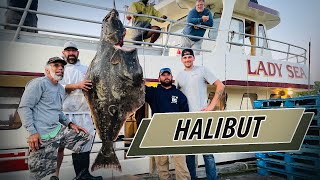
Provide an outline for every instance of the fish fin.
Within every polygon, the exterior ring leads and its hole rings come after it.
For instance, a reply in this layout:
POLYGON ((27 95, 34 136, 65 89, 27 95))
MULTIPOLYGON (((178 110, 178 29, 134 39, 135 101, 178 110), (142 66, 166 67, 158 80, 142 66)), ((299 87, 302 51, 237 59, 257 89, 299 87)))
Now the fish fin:
POLYGON ((112 142, 103 143, 101 148, 91 168, 91 171, 94 171, 101 168, 110 168, 121 172, 121 166, 114 150, 112 142))

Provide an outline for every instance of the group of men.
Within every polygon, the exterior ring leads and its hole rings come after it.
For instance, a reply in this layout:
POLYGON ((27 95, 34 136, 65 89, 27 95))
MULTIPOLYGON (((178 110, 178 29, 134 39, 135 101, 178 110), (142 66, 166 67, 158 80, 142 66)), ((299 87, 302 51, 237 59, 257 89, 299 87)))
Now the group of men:
MULTIPOLYGON (((157 87, 146 87, 146 102, 151 106, 152 113, 185 112, 213 111, 224 91, 224 85, 220 80, 204 66, 194 66, 195 57, 192 49, 183 49, 181 56, 181 61, 184 66, 184 70, 177 75, 176 81, 176 85, 173 84, 173 76, 170 68, 163 68, 160 70, 158 79, 160 83, 157 87), (214 96, 209 105, 207 102, 208 100, 207 92, 207 83, 216 86, 216 91, 214 96)), ((196 168, 195 155, 189 155, 185 156, 181 155, 172 156, 175 167, 176 179, 182 180, 187 179, 197 179, 196 168)), ((155 159, 157 169, 160 179, 170 179, 169 166, 169 160, 168 156, 156 156, 155 159)), ((208 180, 216 180, 217 176, 215 162, 214 158, 212 154, 205 154, 203 156, 205 164, 206 175, 208 180)))
POLYGON ((72 157, 76 179, 81 179, 102 180, 102 176, 96 177, 92 176, 89 172, 90 154, 95 135, 95 131, 88 106, 84 96, 82 90, 88 91, 91 85, 90 81, 84 78, 88 67, 81 64, 78 58, 79 52, 76 44, 72 42, 66 42, 62 54, 63 58, 57 57, 52 57, 46 62, 45 69, 45 76, 32 80, 27 84, 19 105, 18 111, 24 126, 29 133, 28 142, 30 149, 29 161, 28 161, 31 179, 41 179, 50 174, 55 173, 49 180, 58 180, 60 169, 64 154, 64 148, 73 150, 72 157))
MULTIPOLYGON (((190 48, 201 49, 201 45, 203 40, 200 38, 204 36, 206 30, 203 26, 212 27, 213 25, 213 17, 211 11, 205 7, 205 0, 196 0, 196 6, 189 13, 187 17, 187 24, 183 30, 183 34, 192 36, 194 37, 183 36, 181 39, 181 47, 186 48, 190 48)), ((163 15, 158 11, 154 8, 152 4, 148 3, 149 0, 140 0, 132 3, 129 9, 129 12, 137 14, 141 14, 145 15, 159 17, 153 19, 159 22, 165 22, 163 19, 167 19, 167 16, 163 15), (161 17, 162 19, 157 19, 161 17)), ((145 16, 139 16, 130 14, 127 15, 127 19, 132 21, 132 26, 149 29, 156 30, 160 30, 160 26, 152 26, 150 23, 153 18, 145 16)), ((151 38, 149 43, 153 43, 159 38, 160 34, 159 32, 135 29, 134 28, 132 35, 132 40, 137 41, 142 41, 146 39, 151 38)), ((139 43, 135 43, 133 44, 139 45, 139 43)))
MULTIPOLYGON (((91 87, 91 81, 84 79, 88 67, 81 64, 79 58, 79 52, 76 44, 72 42, 66 42, 62 54, 62 58, 58 57, 49 58, 45 66, 45 77, 37 78, 28 83, 22 96, 18 111, 25 127, 29 133, 28 141, 30 149, 29 166, 32 179, 40 179, 52 173, 51 180, 58 180, 65 148, 73 150, 72 157, 76 179, 86 179, 101 180, 102 176, 94 177, 89 173, 90 153, 95 136, 95 131, 88 106, 82 91, 88 91, 91 87)), ((201 48, 201 40, 187 37, 183 37, 182 42, 184 49, 181 54, 181 60, 185 69, 177 75, 175 86, 173 82, 173 77, 170 68, 162 68, 159 73, 159 85, 155 88, 146 86, 146 93, 145 98, 153 113, 210 111, 214 110, 224 90, 224 85, 206 67, 194 65, 195 57, 191 47, 201 48), (216 86, 216 93, 208 106, 207 83, 216 86)), ((194 155, 180 156, 173 156, 176 172, 176 179, 196 179, 196 160, 194 155)), ((204 8, 204 0, 197 0, 195 8, 189 12, 188 23, 210 26, 213 24, 211 12, 204 8)), ((148 0, 142 0, 133 4, 130 9, 133 12, 157 16, 165 19, 168 17, 162 15, 151 6, 147 6, 148 0)), ((155 159, 158 173, 161 179, 170 179, 168 156, 157 156, 155 159)), ((212 180, 217 179, 215 161, 212 154, 203 155, 207 179, 212 180)), ((203 36, 206 30, 195 26, 187 25, 183 31, 185 35, 203 36)), ((150 25, 151 18, 132 16, 135 25, 147 28, 158 29, 150 25)), ((146 31, 141 34, 137 33, 134 40, 140 41, 149 36, 153 42, 160 36, 155 33, 146 31)))
MULTIPOLYGON (((86 179, 99 180, 103 177, 95 177, 90 174, 88 169, 89 167, 90 153, 95 135, 95 131, 87 103, 81 90, 88 91, 91 87, 91 82, 84 79, 88 67, 81 64, 78 58, 79 52, 76 45, 72 42, 68 42, 64 44, 63 59, 59 57, 53 57, 48 60, 45 66, 45 77, 36 78, 28 83, 22 96, 18 111, 25 127, 30 134, 28 138, 28 143, 30 148, 29 167, 32 179, 41 179, 49 174, 56 173, 49 179, 54 180, 58 180, 60 167, 63 159, 63 155, 64 147, 73 151, 72 157, 76 179, 86 179)), ((212 111, 218 102, 224 90, 224 86, 222 82, 215 77, 208 69, 202 66, 196 66, 193 64, 195 59, 193 49, 183 49, 181 60, 184 66, 184 70, 177 75, 176 81, 176 85, 173 84, 173 76, 170 68, 162 68, 159 73, 159 85, 155 88, 146 86, 146 92, 145 97, 146 101, 150 106, 153 113, 181 112, 212 111), (216 86, 216 90, 215 95, 209 105, 207 103, 207 83, 216 86)), ((173 156, 176 172, 176 179, 196 179, 196 172, 195 155, 190 155, 186 156, 180 155, 178 156, 173 156)), ((169 160, 168 156, 157 156, 155 159, 158 173, 161 179, 170 179, 169 166, 169 160)), ((203 155, 207 177, 209 180, 217 178, 214 158, 212 154, 203 155)))

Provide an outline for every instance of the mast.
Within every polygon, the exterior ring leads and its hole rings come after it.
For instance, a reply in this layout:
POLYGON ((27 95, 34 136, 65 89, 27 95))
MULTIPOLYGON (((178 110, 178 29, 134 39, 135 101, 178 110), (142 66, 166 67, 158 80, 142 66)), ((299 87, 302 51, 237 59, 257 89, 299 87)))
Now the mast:
POLYGON ((309 51, 308 60, 309 58, 308 64, 309 62, 308 67, 309 65, 308 70, 309 68, 308 73, 308 93, 310 96, 311 91, 310 93, 310 73, 311 75, 310 70, 310 66, 311 62, 310 64, 311 58, 310 60, 311 54, 311 40, 310 38, 309 45, 309 51))

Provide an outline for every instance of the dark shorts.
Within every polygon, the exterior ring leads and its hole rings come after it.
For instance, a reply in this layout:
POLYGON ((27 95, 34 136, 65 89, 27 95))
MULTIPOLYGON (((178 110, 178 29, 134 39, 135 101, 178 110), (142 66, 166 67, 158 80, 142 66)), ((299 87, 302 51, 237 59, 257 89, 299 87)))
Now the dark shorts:
POLYGON ((57 165, 57 156, 59 147, 64 147, 77 153, 80 152, 85 144, 92 139, 92 136, 83 132, 77 133, 73 130, 69 130, 68 128, 63 126, 59 132, 56 137, 46 140, 42 140, 42 144, 39 150, 35 151, 31 151, 29 157, 28 162, 30 173, 30 179, 41 179, 50 174, 54 173, 56 169, 57 165))
MULTIPOLYGON (((142 40, 146 39, 148 31, 143 30, 139 30, 135 29, 134 28, 132 36, 132 40, 137 41, 144 41, 142 40)), ((138 27, 144 28, 151 29, 151 24, 147 22, 143 21, 138 21, 140 22, 135 22, 134 21, 133 26, 138 27)))

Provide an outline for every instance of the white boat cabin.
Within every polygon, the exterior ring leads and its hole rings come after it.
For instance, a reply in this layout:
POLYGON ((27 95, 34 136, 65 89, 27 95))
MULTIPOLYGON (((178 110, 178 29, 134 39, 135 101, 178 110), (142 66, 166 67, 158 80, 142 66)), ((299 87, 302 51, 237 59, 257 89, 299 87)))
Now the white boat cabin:
MULTIPOLYGON (((252 109, 253 101, 258 99, 281 98, 291 97, 296 91, 305 91, 308 87, 309 73, 306 64, 306 49, 290 44, 269 38, 268 31, 280 23, 279 12, 248 0, 205 0, 205 6, 210 9, 214 17, 214 27, 208 27, 203 40, 202 49, 193 49, 200 52, 196 57, 195 65, 207 66, 226 86, 224 97, 216 109, 227 110, 252 109)), ((28 179, 27 165, 28 147, 26 138, 28 134, 22 125, 16 110, 25 86, 29 80, 43 75, 44 64, 49 57, 61 55, 63 44, 67 41, 72 40, 78 45, 80 53, 80 59, 83 64, 89 65, 94 56, 99 39, 101 20, 112 8, 86 3, 70 0, 45 0, 38 3, 47 3, 47 6, 38 7, 53 7, 49 10, 40 8, 36 11, 26 9, 0 5, 1 10, 9 9, 27 13, 37 13, 39 19, 48 18, 45 24, 48 26, 30 27, 0 21, 0 52, 1 56, 0 77, 0 110, 1 114, 0 125, 0 179, 28 179), (69 6, 70 11, 81 9, 80 17, 63 13, 59 8, 69 6), (54 24, 60 21, 65 22, 66 29, 57 29, 54 24), (37 30, 38 33, 21 31, 21 28, 37 30), (9 30, 1 27, 5 26, 16 27, 18 30, 9 30), (71 27, 79 24, 79 29, 71 27)), ((161 67, 168 67, 172 69, 174 77, 184 68, 179 56, 181 32, 186 24, 186 17, 190 9, 195 7, 194 0, 159 0, 154 7, 169 18, 163 23, 151 22, 161 27, 161 37, 153 44, 142 42, 153 46, 134 46, 130 37, 130 23, 126 20, 122 20, 128 31, 124 47, 138 48, 139 60, 144 72, 144 76, 147 85, 156 85, 158 80, 158 72, 161 67)), ((136 158, 126 158, 125 153, 125 146, 131 143, 127 141, 118 141, 115 146, 122 166, 122 172, 100 169, 92 174, 105 177, 141 174, 152 171, 148 157, 136 158)), ((135 119, 128 120, 120 135, 129 138, 133 137, 137 127, 136 121, 140 121, 142 117, 150 117, 150 110, 145 105, 137 114, 135 119)), ((223 153, 214 155, 217 163, 249 158, 254 157, 254 153, 223 153)), ((74 174, 71 157, 71 152, 66 151, 60 177, 73 178, 74 174)), ((101 147, 101 141, 97 136, 91 155, 91 163, 101 147)), ((208 85, 209 99, 213 97, 214 87, 208 85)), ((119 11, 123 17, 128 13, 125 9, 119 11)), ((199 165, 203 165, 203 160, 199 157, 199 165)))

